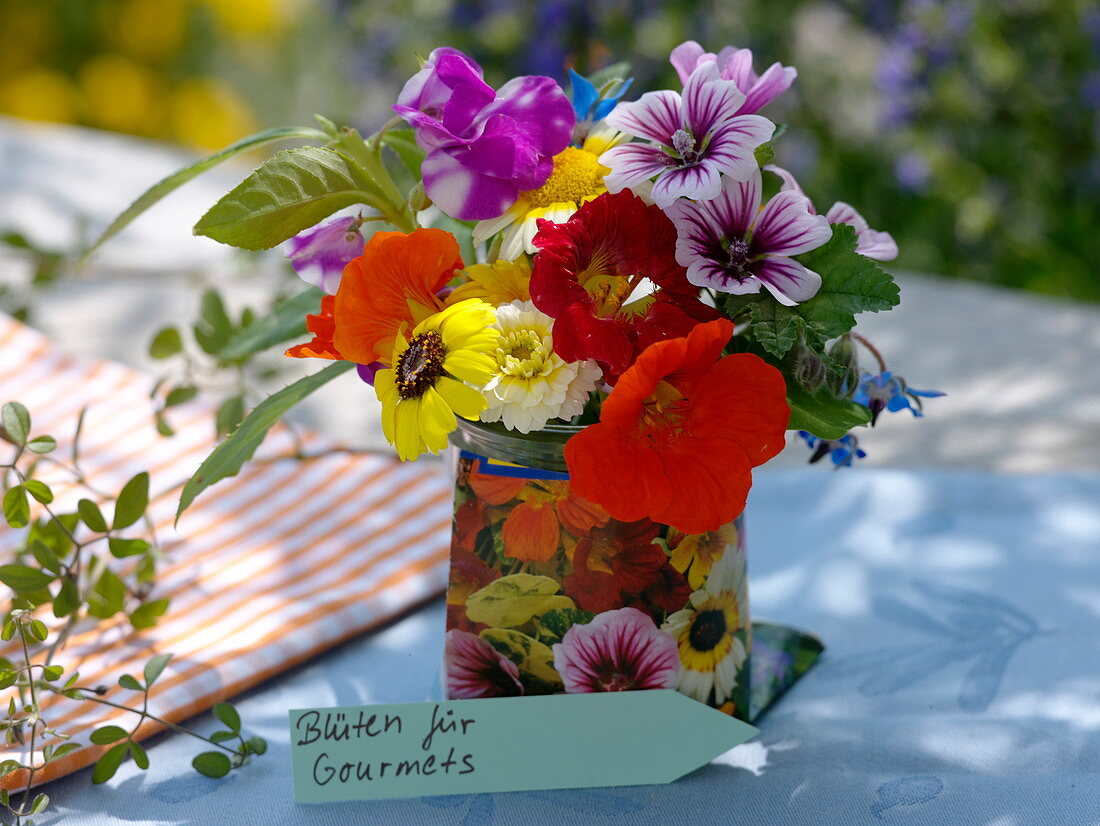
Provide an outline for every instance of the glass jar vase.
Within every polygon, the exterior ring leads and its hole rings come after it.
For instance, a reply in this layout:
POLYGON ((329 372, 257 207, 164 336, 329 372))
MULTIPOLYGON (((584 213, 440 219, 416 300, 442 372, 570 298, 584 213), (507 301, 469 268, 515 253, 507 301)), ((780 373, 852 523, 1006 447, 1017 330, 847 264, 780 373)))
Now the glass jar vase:
POLYGON ((648 519, 626 523, 613 519, 601 507, 572 494, 563 453, 565 442, 581 428, 558 424, 524 435, 495 424, 462 421, 452 437, 455 497, 443 680, 449 699, 537 694, 672 688, 741 719, 750 719, 750 657, 752 630, 749 615, 743 516, 710 533, 689 535, 648 519))

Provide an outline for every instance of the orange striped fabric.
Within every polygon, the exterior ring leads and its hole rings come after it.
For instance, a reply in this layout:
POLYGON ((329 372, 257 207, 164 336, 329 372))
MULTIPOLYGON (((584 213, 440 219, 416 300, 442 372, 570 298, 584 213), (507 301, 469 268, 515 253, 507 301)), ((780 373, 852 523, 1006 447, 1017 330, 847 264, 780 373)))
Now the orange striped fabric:
MULTIPOLYGON (((452 489, 437 463, 401 464, 389 457, 332 452, 310 460, 281 459, 302 443, 310 453, 323 453, 334 445, 315 433, 298 433, 298 444, 286 428, 274 428, 252 464, 201 496, 182 517, 177 531, 172 524, 181 486, 214 445, 213 408, 204 403, 190 403, 169 411, 175 437, 157 435, 149 396, 154 380, 137 370, 104 360, 63 353, 38 331, 0 315, 0 402, 20 401, 31 411, 34 435, 50 434, 59 441, 58 454, 68 457, 80 410, 87 408, 80 444, 80 464, 91 488, 116 493, 135 474, 147 469, 151 476, 150 517, 167 560, 159 568, 152 598, 169 597, 172 605, 155 628, 135 633, 126 620, 88 621, 76 628, 56 663, 81 673, 80 685, 108 687, 104 699, 127 704, 141 697, 117 684, 123 672, 140 676, 143 663, 155 653, 171 652, 175 655, 151 694, 150 712, 172 722, 181 721, 441 593, 445 586, 452 489)), ((49 724, 85 745, 92 729, 109 722, 130 727, 137 717, 110 707, 55 697, 45 702, 49 724)), ((45 467, 38 475, 53 486, 61 513, 89 494, 61 468, 45 467)), ((105 747, 88 745, 52 763, 34 779, 37 785, 93 763, 105 747)), ((0 551, 6 564, 21 536, 5 526, 0 533, 0 551)), ((18 773, 0 779, 0 787, 16 788, 23 780, 18 773)), ((147 720, 138 737, 155 734, 162 727, 147 720)))

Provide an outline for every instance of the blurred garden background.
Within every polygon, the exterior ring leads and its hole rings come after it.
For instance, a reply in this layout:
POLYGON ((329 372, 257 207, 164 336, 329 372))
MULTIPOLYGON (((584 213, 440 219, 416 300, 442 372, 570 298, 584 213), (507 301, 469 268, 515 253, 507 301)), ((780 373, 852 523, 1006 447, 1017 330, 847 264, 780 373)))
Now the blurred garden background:
POLYGON ((71 123, 172 141, 200 150, 216 149, 260 127, 310 123, 316 111, 369 130, 380 123, 401 84, 435 45, 452 44, 476 56, 496 83, 513 74, 536 73, 563 79, 568 66, 586 73, 629 56, 638 90, 674 84, 668 50, 691 37, 713 50, 729 44, 754 48, 758 68, 775 60, 797 67, 800 79, 770 115, 792 127, 779 148, 779 162, 796 172, 812 197, 846 200, 897 238, 902 252, 896 268, 989 282, 1078 299, 1100 301, 1100 114, 1100 7, 1085 0, 714 0, 687 2, 648 0, 263 0, 0 0, 0 113, 28 119, 71 123))

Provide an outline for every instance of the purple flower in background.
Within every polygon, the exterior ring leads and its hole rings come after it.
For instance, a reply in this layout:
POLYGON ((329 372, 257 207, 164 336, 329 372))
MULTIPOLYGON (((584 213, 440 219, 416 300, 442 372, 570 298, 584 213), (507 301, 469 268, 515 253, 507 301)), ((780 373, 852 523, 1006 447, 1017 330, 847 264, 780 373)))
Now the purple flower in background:
POLYGON ((417 142, 428 153, 421 167, 426 193, 445 214, 463 220, 493 219, 504 213, 516 200, 520 192, 538 188, 546 182, 553 169, 553 157, 569 145, 575 122, 573 107, 561 88, 550 77, 528 76, 512 79, 497 92, 484 82, 479 64, 453 48, 434 49, 426 65, 406 83, 393 109, 416 129, 417 142))
POLYGON ((335 294, 339 286, 343 270, 347 263, 362 254, 366 242, 360 230, 362 219, 353 216, 340 218, 321 224, 290 239, 287 243, 289 250, 286 255, 298 276, 304 281, 331 295, 335 294))
MULTIPOLYGON (((857 234, 857 243, 856 252, 874 260, 886 261, 895 259, 898 254, 898 247, 890 233, 871 229, 865 219, 855 208, 844 202, 835 202, 824 216, 830 224, 846 223, 854 227, 857 234)), ((768 165, 763 168, 779 176, 782 180, 781 191, 791 191, 804 194, 796 179, 789 171, 774 165, 768 165)), ((813 203, 809 202, 811 212, 816 213, 813 203)))
POLYGON ((851 467, 855 459, 862 459, 866 457, 866 452, 859 448, 858 439, 850 433, 836 440, 824 440, 805 431, 799 431, 799 435, 814 452, 809 460, 811 464, 816 463, 826 456, 829 456, 834 465, 834 470, 843 467, 851 467))
POLYGON ((449 699, 468 699, 485 697, 514 696, 524 693, 516 664, 495 649, 491 644, 474 634, 456 629, 447 631, 444 656, 449 699))
POLYGON ((737 115, 745 97, 733 82, 719 79, 715 63, 703 63, 689 77, 682 96, 673 90, 649 92, 636 101, 618 104, 604 119, 607 124, 629 135, 653 142, 621 144, 605 152, 598 161, 612 170, 604 179, 608 189, 614 193, 656 177, 650 197, 663 210, 682 197, 705 200, 717 197, 721 191, 723 173, 735 180, 745 180, 758 169, 753 150, 771 138, 775 128, 773 123, 759 115, 737 115))
POLYGON ((689 40, 672 50, 669 60, 676 69, 682 83, 686 84, 692 73, 703 63, 715 63, 722 79, 734 82, 739 90, 746 96, 738 110, 738 114, 754 114, 791 87, 797 76, 797 70, 792 67, 784 67, 778 61, 772 65, 759 77, 753 69, 753 58, 751 50, 727 47, 717 54, 706 52, 698 42, 689 40))
POLYGON ((876 375, 864 373, 859 386, 852 400, 870 409, 872 416, 872 427, 876 422, 878 417, 884 409, 894 413, 907 409, 916 417, 923 416, 921 398, 932 398, 945 396, 943 392, 931 390, 918 390, 908 387, 904 379, 899 376, 895 376, 888 370, 876 375))
POLYGON ((562 678, 567 693, 584 693, 646 689, 663 689, 676 688, 681 668, 677 642, 669 633, 659 630, 650 616, 634 608, 627 607, 603 612, 588 624, 571 626, 560 643, 553 646, 554 666, 562 678))
POLYGON ((789 191, 777 193, 761 210, 762 178, 757 168, 747 181, 739 182, 724 177, 719 197, 702 202, 679 201, 666 211, 677 229, 676 259, 686 269, 691 284, 733 294, 757 293, 763 285, 781 304, 789 306, 813 297, 820 287, 821 277, 790 257, 810 251, 826 243, 833 233, 825 217, 814 214, 807 198, 800 193, 789 191))
POLYGON ((376 361, 369 364, 356 364, 356 370, 360 379, 369 385, 373 386, 377 372, 386 367, 380 362, 376 361))

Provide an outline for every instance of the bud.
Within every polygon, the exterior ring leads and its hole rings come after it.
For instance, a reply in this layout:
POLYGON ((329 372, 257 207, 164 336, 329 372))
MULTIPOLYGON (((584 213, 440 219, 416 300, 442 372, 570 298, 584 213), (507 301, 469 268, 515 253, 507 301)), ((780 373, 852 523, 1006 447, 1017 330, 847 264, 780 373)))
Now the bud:
POLYGON ((849 398, 857 391, 861 374, 856 349, 848 335, 843 335, 827 349, 827 354, 834 364, 835 368, 830 380, 830 385, 838 395, 844 398, 849 398))
POLYGON ((827 373, 825 365, 819 356, 807 347, 803 347, 795 359, 794 370, 794 376, 796 380, 803 388, 812 393, 819 389, 826 379, 827 373))
POLYGON ((432 201, 427 195, 424 186, 423 181, 419 181, 410 192, 408 199, 408 203, 414 211, 419 212, 432 206, 432 201))

